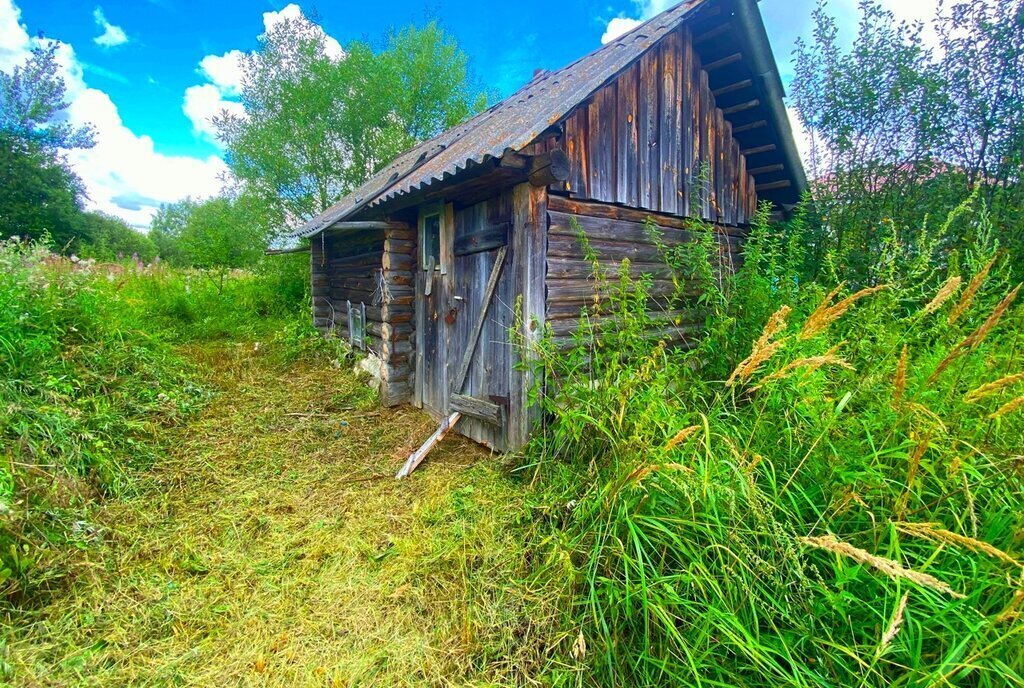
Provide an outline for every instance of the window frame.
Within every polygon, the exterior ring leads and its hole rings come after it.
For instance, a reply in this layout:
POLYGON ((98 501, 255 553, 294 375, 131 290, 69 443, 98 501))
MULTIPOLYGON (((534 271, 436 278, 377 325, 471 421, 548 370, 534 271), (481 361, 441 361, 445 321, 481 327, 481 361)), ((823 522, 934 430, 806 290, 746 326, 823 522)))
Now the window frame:
POLYGON ((445 273, 443 266, 444 260, 444 246, 446 210, 442 202, 421 206, 418 223, 419 227, 418 235, 419 245, 419 264, 422 271, 427 271, 427 247, 426 234, 427 220, 434 217, 438 218, 437 232, 438 240, 438 253, 434 268, 435 272, 445 273))

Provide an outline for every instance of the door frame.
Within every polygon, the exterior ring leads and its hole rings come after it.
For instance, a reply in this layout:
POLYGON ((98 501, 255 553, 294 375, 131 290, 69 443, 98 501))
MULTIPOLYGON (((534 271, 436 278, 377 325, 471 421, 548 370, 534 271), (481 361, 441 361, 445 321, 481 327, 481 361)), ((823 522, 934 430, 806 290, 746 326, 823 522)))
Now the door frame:
MULTIPOLYGON (((453 246, 454 234, 454 206, 450 203, 436 201, 418 207, 416 242, 415 285, 415 344, 416 358, 413 402, 417 408, 425 408, 426 388, 424 354, 428 306, 427 299, 435 297, 450 301, 452 266, 454 258, 453 246), (426 218, 440 216, 439 239, 440 262, 430 277, 432 281, 431 297, 425 294, 427 273, 423 264, 423 255, 426 218)), ((440 340, 434 354, 443 359, 439 363, 448 368, 449 362, 448 327, 442 316, 436 326, 441 329, 440 340)), ((450 398, 447 388, 447 375, 445 373, 442 409, 429 409, 441 415, 447 414, 450 398)))

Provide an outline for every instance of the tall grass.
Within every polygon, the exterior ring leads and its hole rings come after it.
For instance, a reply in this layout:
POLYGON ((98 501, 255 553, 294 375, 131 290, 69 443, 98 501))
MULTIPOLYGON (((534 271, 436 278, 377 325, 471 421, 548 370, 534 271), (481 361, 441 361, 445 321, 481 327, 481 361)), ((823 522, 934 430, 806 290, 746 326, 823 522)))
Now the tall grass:
POLYGON ((720 268, 714 251, 692 251, 679 262, 681 286, 699 280, 706 323, 703 340, 688 350, 647 335, 652 329, 644 283, 595 274, 595 283, 609 294, 600 319, 585 311, 572 349, 539 351, 549 385, 542 400, 550 421, 525 454, 537 488, 538 544, 548 555, 535 571, 536 581, 564 581, 566 635, 578 641, 555 651, 568 662, 555 682, 613 685, 775 686, 1024 686, 1024 546, 1024 401, 1023 310, 1007 277, 1009 260, 992 241, 986 213, 971 198, 939 226, 923 228, 910 246, 887 239, 886 259, 872 270, 870 283, 847 285, 837 273, 826 283, 804 282, 800 219, 780 234, 760 216, 748 241, 745 262, 734 273, 720 268), (943 254, 943 236, 953 228, 975 239, 966 255, 943 254))
POLYGON ((177 349, 178 345, 225 336, 277 343, 282 356, 295 356, 320 346, 303 307, 305 283, 301 265, 273 264, 261 272, 234 275, 221 295, 200 272, 184 273, 154 265, 78 263, 52 255, 43 244, 0 242, 0 568, 0 596, 25 602, 68 572, 68 562, 89 549, 98 532, 89 521, 89 506, 107 496, 132 490, 131 470, 150 464, 160 456, 160 428, 178 422, 201 407, 212 393, 177 349))

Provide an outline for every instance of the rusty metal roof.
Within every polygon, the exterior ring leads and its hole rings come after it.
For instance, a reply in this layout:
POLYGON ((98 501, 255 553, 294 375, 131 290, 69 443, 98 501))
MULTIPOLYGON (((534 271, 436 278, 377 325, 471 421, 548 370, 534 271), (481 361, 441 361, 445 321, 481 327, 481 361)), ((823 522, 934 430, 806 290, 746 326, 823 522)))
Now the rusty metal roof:
POLYGON ((459 125, 407 151, 347 196, 296 231, 294 236, 309 237, 365 208, 454 175, 469 167, 503 155, 507 151, 518 151, 531 143, 547 128, 559 122, 563 117, 660 40, 707 0, 686 0, 564 68, 538 76, 510 97, 459 125))

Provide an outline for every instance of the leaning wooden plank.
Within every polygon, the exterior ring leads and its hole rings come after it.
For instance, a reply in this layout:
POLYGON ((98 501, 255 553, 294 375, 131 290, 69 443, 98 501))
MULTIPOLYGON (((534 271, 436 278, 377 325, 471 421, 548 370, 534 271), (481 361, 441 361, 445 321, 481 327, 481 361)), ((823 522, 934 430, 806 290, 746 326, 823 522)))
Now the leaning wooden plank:
POLYGON ((440 442, 454 426, 462 416, 460 412, 455 412, 443 420, 440 426, 421 447, 411 454, 407 461, 396 475, 396 479, 402 479, 411 474, 426 457, 436 444, 440 442))

